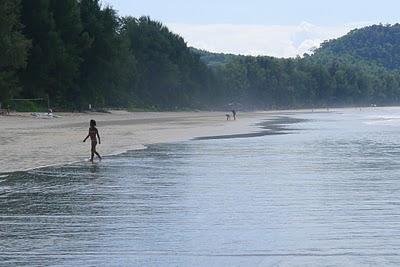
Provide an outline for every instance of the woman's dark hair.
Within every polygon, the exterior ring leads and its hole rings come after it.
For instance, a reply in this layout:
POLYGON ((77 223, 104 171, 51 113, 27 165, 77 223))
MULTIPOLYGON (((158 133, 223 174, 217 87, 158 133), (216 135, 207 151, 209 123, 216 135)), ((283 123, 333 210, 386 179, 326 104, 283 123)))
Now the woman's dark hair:
POLYGON ((90 126, 96 126, 96 121, 92 119, 91 121, 90 119, 90 126))

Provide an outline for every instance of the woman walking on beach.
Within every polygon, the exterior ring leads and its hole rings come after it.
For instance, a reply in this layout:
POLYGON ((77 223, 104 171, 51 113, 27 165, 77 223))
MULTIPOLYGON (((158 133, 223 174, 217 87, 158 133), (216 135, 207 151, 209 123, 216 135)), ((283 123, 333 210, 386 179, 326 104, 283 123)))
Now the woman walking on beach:
POLYGON ((100 161, 102 159, 100 155, 96 150, 97 142, 97 137, 98 139, 98 143, 101 144, 101 142, 99 134, 97 128, 94 126, 96 126, 96 122, 95 120, 91 120, 90 122, 90 126, 89 131, 87 137, 82 141, 85 142, 90 136, 91 142, 91 158, 90 160, 93 164, 94 155, 95 153, 98 157, 100 161))

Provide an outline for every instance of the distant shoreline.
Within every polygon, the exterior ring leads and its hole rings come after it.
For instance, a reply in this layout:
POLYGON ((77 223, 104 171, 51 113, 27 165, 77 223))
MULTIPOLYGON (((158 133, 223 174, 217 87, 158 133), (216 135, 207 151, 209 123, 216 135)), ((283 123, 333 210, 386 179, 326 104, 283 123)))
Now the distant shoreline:
POLYGON ((286 116, 278 115, 280 116, 275 116, 265 121, 258 123, 257 126, 259 126, 259 131, 250 133, 236 134, 225 135, 209 136, 195 138, 195 140, 214 140, 227 139, 244 138, 259 137, 271 135, 282 135, 289 134, 294 131, 299 129, 295 129, 287 128, 286 125, 294 124, 305 121, 307 120, 302 119, 297 119, 286 116))

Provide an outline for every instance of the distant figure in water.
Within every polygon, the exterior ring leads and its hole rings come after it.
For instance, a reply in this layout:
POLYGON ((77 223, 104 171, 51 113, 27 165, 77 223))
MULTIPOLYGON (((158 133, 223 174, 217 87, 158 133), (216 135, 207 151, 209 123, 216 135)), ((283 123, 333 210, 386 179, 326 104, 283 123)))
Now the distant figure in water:
POLYGON ((94 126, 96 126, 96 122, 95 120, 91 120, 90 122, 90 126, 89 131, 87 137, 82 141, 85 142, 90 136, 91 142, 91 158, 90 160, 93 164, 94 155, 95 153, 98 157, 100 161, 102 159, 100 155, 96 150, 97 142, 97 137, 98 139, 98 143, 101 144, 101 142, 99 134, 97 128, 94 126))
POLYGON ((236 112, 237 111, 233 110, 232 109, 233 119, 236 120, 236 112))

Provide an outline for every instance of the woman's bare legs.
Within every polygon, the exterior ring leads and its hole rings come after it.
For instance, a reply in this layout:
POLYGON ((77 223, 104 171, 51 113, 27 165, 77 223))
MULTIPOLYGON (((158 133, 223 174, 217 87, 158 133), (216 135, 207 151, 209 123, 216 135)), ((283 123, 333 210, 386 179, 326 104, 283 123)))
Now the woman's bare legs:
POLYGON ((96 148, 97 142, 92 142, 91 153, 91 157, 90 161, 93 162, 94 157, 95 153, 100 160, 103 158, 100 155, 96 150, 96 148))

